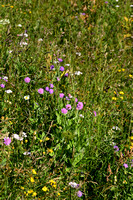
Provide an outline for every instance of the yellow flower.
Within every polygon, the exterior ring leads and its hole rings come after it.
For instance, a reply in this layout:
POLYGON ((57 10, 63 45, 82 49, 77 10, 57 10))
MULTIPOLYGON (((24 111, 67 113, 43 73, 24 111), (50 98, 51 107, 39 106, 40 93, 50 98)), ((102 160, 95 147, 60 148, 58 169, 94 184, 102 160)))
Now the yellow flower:
POLYGON ((53 188, 54 186, 55 190, 57 186, 56 185, 52 185, 53 188))
POLYGON ((10 8, 13 8, 15 6, 10 6, 10 8))
POLYGON ((57 193, 57 196, 60 196, 60 193, 57 193))
POLYGON ((121 96, 120 97, 123 101, 123 96, 121 96))
POLYGON ((133 149, 133 146, 130 146, 130 149, 133 149))
POLYGON ((119 69, 118 72, 121 72, 121 69, 119 69))
POLYGON ((56 182, 53 180, 51 180, 49 181, 51 185, 54 184, 55 186, 56 182))
POLYGON ((123 67, 122 69, 123 73, 125 70, 123 67))
POLYGON ((52 149, 48 149, 48 153, 53 153, 53 150, 52 149))
POLYGON ((32 173, 35 174, 37 174, 35 170, 33 169, 32 168, 32 173))
POLYGON ((34 191, 32 195, 33 197, 37 195, 36 191, 35 193, 34 191))
POLYGON ((119 93, 122 95, 124 95, 124 92, 120 91, 119 93))
POLYGON ((123 184, 127 184, 127 181, 125 180, 124 179, 123 184))
POLYGON ((32 188, 31 190, 28 190, 29 195, 30 194, 33 193, 33 192, 32 188))
POLYGON ((116 91, 114 91, 114 94, 116 94, 116 91))
POLYGON ((47 141, 51 138, 46 137, 45 140, 47 141))
POLYGON ((128 138, 132 139, 130 140, 133 140, 133 136, 132 136, 128 138))
POLYGON ((132 78, 132 76, 133 75, 129 74, 129 77, 132 78))
POLYGON ((48 191, 48 189, 45 185, 42 189, 44 192, 48 191))
POLYGON ((5 5, 2 5, 2 7, 5 7, 5 5))
POLYGON ((29 140, 25 140, 25 143, 29 142, 27 141, 29 140))
POLYGON ((40 140, 40 143, 44 142, 42 141, 44 140, 40 140))
POLYGON ((31 13, 31 11, 28 12, 31 13))
POLYGON ((23 190, 24 190, 24 187, 21 186, 20 188, 23 190))
POLYGON ((112 97, 112 100, 117 100, 117 98, 116 97, 112 97))
POLYGON ((45 152, 43 152, 43 155, 45 155, 45 152))
POLYGON ((34 178, 32 176, 30 179, 31 182, 35 182, 34 178))

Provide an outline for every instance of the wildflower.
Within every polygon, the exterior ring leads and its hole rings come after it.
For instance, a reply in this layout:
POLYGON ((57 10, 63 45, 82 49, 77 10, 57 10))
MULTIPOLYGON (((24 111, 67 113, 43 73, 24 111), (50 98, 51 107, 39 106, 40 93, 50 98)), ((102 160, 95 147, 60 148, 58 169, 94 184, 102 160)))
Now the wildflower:
POLYGON ((36 169, 32 169, 32 173, 35 174, 37 174, 35 170, 36 169))
POLYGON ((112 100, 117 100, 117 98, 116 97, 112 97, 112 100))
POLYGON ((68 73, 67 73, 63 76, 68 77, 68 73))
POLYGON ((32 177, 31 176, 30 180, 32 183, 35 182, 34 178, 32 177))
POLYGON ((44 89, 40 88, 39 87, 38 92, 39 94, 43 94, 44 93, 44 89))
POLYGON ((57 196, 60 196, 60 193, 58 191, 57 196))
POLYGON ((77 110, 79 110, 83 109, 83 103, 82 102, 78 102, 77 106, 77 110))
POLYGON ((21 186, 20 188, 23 190, 24 190, 24 187, 21 186))
POLYGON ((29 83, 31 79, 28 77, 27 77, 23 80, 27 83, 29 83))
POLYGON ((82 118, 84 118, 84 116, 82 114, 78 115, 82 118))
POLYGON ((128 164, 125 163, 122 165, 126 168, 128 168, 128 164))
POLYGON ((118 72, 121 72, 121 69, 119 69, 118 72))
POLYGON ((8 136, 7 139, 5 136, 4 140, 4 144, 8 146, 9 144, 10 146, 11 140, 8 136))
POLYGON ((108 2, 109 1, 105 1, 106 5, 108 2))
POLYGON ((46 137, 45 139, 46 141, 50 140, 50 138, 46 137))
POLYGON ((113 126, 112 129, 115 130, 119 130, 121 129, 117 126, 113 126))
POLYGON ((2 19, 1 21, 0 19, 0 24, 5 25, 6 24, 10 24, 10 23, 9 19, 2 19))
POLYGON ((22 27, 22 25, 20 24, 16 25, 19 27, 22 27))
POLYGON ((62 107, 61 111, 64 115, 65 114, 69 111, 67 109, 63 108, 62 107))
POLYGON ((60 71, 64 71, 64 67, 62 65, 60 68, 60 71))
POLYGON ((48 153, 53 153, 53 150, 52 149, 48 149, 48 153))
POLYGON ((129 77, 132 78, 132 76, 133 75, 129 74, 129 77))
POLYGON ((125 70, 123 67, 122 69, 123 73, 125 70))
POLYGON ((55 86, 53 84, 49 84, 51 89, 52 88, 55 86))
POLYGON ((31 152, 24 152, 23 155, 31 155, 31 152))
POLYGON ((61 93, 59 94, 60 98, 63 98, 65 96, 63 95, 65 94, 61 93))
POLYGON ((64 61, 60 58, 58 58, 59 63, 60 62, 62 62, 64 61))
POLYGON ((77 75, 84 74, 82 72, 78 71, 77 71, 73 74, 77 75))
POLYGON ((22 137, 27 137, 27 134, 24 132, 22 132, 22 137))
POLYGON ((96 111, 93 111, 93 112, 96 118, 97 114, 96 111))
POLYGON ((76 55, 81 56, 81 53, 80 52, 76 52, 76 55))
POLYGON ((4 84, 0 84, 0 87, 3 88, 6 86, 4 84))
POLYGON ((70 100, 66 95, 66 100, 69 101, 70 100))
POLYGON ((75 100, 76 104, 78 101, 78 99, 76 97, 75 100))
POLYGON ((29 142, 27 141, 29 140, 25 140, 25 143, 29 142))
POLYGON ((10 90, 5 90, 5 92, 9 94, 10 93, 12 93, 12 90, 8 89, 10 90))
POLYGON ((57 81, 60 81, 60 79, 61 78, 57 77, 57 81))
POLYGON ((124 95, 124 92, 120 91, 119 93, 122 95, 124 95))
POLYGON ((70 94, 68 94, 69 98, 72 98, 72 95, 70 94))
POLYGON ((121 96, 120 97, 123 101, 123 96, 121 96))
POLYGON ((70 64, 65 64, 65 66, 70 66, 70 64))
POLYGON ((49 87, 46 87, 45 90, 48 91, 49 91, 49 87))
POLYGON ((51 70, 54 69, 54 65, 51 65, 50 68, 51 70))
POLYGON ((49 181, 51 185, 55 184, 54 185, 57 183, 53 180, 51 180, 49 181))
POLYGON ((42 189, 44 192, 48 191, 48 189, 45 185, 42 189))
POLYGON ((40 143, 44 142, 42 141, 44 140, 40 140, 40 143))
POLYGON ((52 94, 53 94, 54 90, 53 89, 49 89, 49 93, 52 94))
POLYGON ((24 42, 20 42, 20 46, 22 46, 20 47, 28 45, 28 43, 24 42))
POLYGON ((38 194, 36 192, 33 192, 32 196, 34 197, 38 194))
POLYGON ((78 191, 77 194, 78 197, 81 197, 82 196, 82 192, 80 191, 78 191))
POLYGON ((127 181, 125 180, 124 179, 123 184, 127 184, 127 181))
POLYGON ((21 137, 17 134, 13 134, 13 138, 17 140, 22 141, 23 139, 23 137, 21 137))
POLYGON ((41 38, 39 38, 38 41, 39 42, 43 41, 43 39, 41 38))
POLYGON ((55 190, 57 186, 56 185, 52 185, 53 188, 54 186, 55 190))
POLYGON ((66 107, 67 110, 71 110, 71 105, 69 104, 67 104, 66 107))
POLYGON ((26 95, 28 96, 24 96, 25 101, 26 100, 29 100, 30 99, 30 95, 26 95))
POLYGON ((69 184, 72 188, 76 188, 80 185, 74 182, 70 182, 69 184))
POLYGON ((119 5, 116 5, 116 7, 119 7, 119 5))
POLYGON ((115 145, 113 148, 116 149, 116 152, 119 151, 119 147, 115 145))
POLYGON ((30 194, 33 193, 33 192, 32 188, 31 190, 28 190, 29 195, 30 194))

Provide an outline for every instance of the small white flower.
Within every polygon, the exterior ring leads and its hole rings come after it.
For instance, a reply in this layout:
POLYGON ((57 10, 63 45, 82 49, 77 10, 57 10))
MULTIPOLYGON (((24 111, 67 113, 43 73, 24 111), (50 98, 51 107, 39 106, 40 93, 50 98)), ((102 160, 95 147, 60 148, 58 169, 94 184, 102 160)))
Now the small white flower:
POLYGON ((26 37, 28 37, 28 34, 26 33, 22 34, 26 37))
POLYGON ((116 7, 119 7, 119 5, 116 5, 116 7))
POLYGON ((133 5, 130 5, 130 7, 133 7, 133 5))
POLYGON ((10 24, 10 23, 9 19, 2 19, 4 20, 0 20, 0 24, 5 25, 6 24, 10 24))
POLYGON ((53 61, 54 64, 55 62, 55 64, 60 62, 58 61, 53 61))
POLYGON ((65 64, 65 66, 70 66, 70 64, 65 64))
POLYGON ((39 41, 37 42, 40 42, 44 40, 41 38, 37 40, 39 41))
POLYGON ((20 46, 24 46, 23 45, 25 46, 29 44, 25 42, 20 42, 20 46))
POLYGON ((4 75, 3 80, 8 80, 8 78, 9 77, 5 76, 4 75))
POLYGON ((30 95, 26 95, 28 96, 24 96, 25 101, 26 100, 29 100, 30 99, 30 95))
POLYGON ((22 132, 22 137, 27 137, 27 134, 24 132, 22 132))
POLYGON ((9 50, 9 53, 12 53, 13 51, 14 50, 9 50))
POLYGON ((16 25, 19 27, 22 27, 22 25, 20 24, 16 25))
POLYGON ((79 185, 78 184, 74 182, 70 182, 69 184, 71 187, 75 188, 79 185))
POLYGON ((118 2, 118 0, 115 1, 118 2))
POLYGON ((73 74, 77 75, 84 74, 82 72, 78 71, 77 71, 73 74))
POLYGON ((31 155, 31 152, 24 152, 23 155, 31 155))
POLYGON ((121 129, 117 126, 113 126, 112 129, 115 130, 119 130, 121 129))
POLYGON ((84 118, 84 116, 82 114, 78 115, 82 118, 84 118))
POLYGON ((80 52, 76 52, 76 55, 81 56, 81 53, 80 52))
POLYGON ((13 134, 13 138, 17 140, 22 141, 23 139, 23 137, 21 137, 17 134, 13 134))
POLYGON ((9 88, 9 90, 5 90, 5 92, 9 94, 9 93, 13 93, 12 92, 9 88))

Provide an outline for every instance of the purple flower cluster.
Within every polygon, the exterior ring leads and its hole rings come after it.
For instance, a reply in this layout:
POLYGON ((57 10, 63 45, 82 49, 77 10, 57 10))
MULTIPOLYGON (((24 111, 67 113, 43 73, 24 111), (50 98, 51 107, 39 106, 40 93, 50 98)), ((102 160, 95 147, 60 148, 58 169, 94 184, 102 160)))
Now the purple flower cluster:
POLYGON ((5 136, 4 140, 4 144, 8 146, 9 144, 10 146, 11 140, 8 136, 7 139, 5 136))

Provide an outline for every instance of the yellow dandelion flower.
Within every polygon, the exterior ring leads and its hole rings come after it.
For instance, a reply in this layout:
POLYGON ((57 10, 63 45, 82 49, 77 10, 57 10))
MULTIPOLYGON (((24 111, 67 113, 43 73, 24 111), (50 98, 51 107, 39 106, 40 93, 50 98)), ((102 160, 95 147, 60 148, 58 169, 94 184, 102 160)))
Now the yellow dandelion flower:
POLYGON ((36 169, 32 169, 32 173, 35 174, 37 174, 35 170, 36 169))
POLYGON ((56 182, 55 181, 51 179, 49 182, 52 184, 56 184, 56 182))
POLYGON ((34 178, 32 177, 31 176, 30 180, 32 183, 35 182, 34 178))
POLYGON ((121 72, 121 69, 119 69, 118 72, 121 72))
POLYGON ((60 196, 60 193, 58 191, 57 196, 60 196))
POLYGON ((64 191, 66 188, 63 188, 64 191))
POLYGON ((10 6, 10 8, 13 8, 15 6, 10 6))
POLYGON ((11 148, 14 149, 14 146, 11 148))
POLYGON ((123 67, 122 69, 123 73, 125 70, 123 67))
POLYGON ((121 96, 120 97, 123 101, 123 96, 121 96))
POLYGON ((120 91, 119 93, 122 95, 124 95, 124 92, 120 91))
POLYGON ((25 140, 25 143, 29 142, 27 141, 29 140, 25 140))
POLYGON ((116 91, 114 91, 114 94, 116 94, 116 91))
POLYGON ((5 7, 5 5, 2 5, 2 7, 5 7))
POLYGON ((48 189, 45 185, 42 189, 44 192, 48 191, 48 189))
POLYGON ((35 193, 34 191, 32 195, 33 197, 37 195, 36 191, 35 193))
POLYGON ((21 186, 20 188, 23 190, 24 190, 24 187, 21 186))
POLYGON ((52 185, 53 188, 54 186, 55 190, 57 186, 56 185, 52 185))
POLYGON ((45 152, 43 152, 43 155, 45 155, 45 152))
POLYGON ((31 190, 28 190, 29 195, 30 194, 33 193, 33 192, 32 188, 31 190))
POLYGON ((46 137, 45 139, 46 141, 50 140, 50 138, 46 137))
POLYGON ((31 11, 28 12, 31 13, 31 11))
POLYGON ((113 98, 111 99, 116 101, 118 99, 115 97, 111 97, 113 98))
POLYGON ((129 77, 132 78, 132 76, 133 75, 129 74, 129 77))
POLYGON ((53 150, 52 149, 48 149, 48 153, 53 153, 53 150))
POLYGON ((42 141, 44 140, 40 140, 40 143, 44 142, 42 141))
POLYGON ((132 139, 130 140, 133 140, 133 136, 132 136, 128 138, 132 139))

